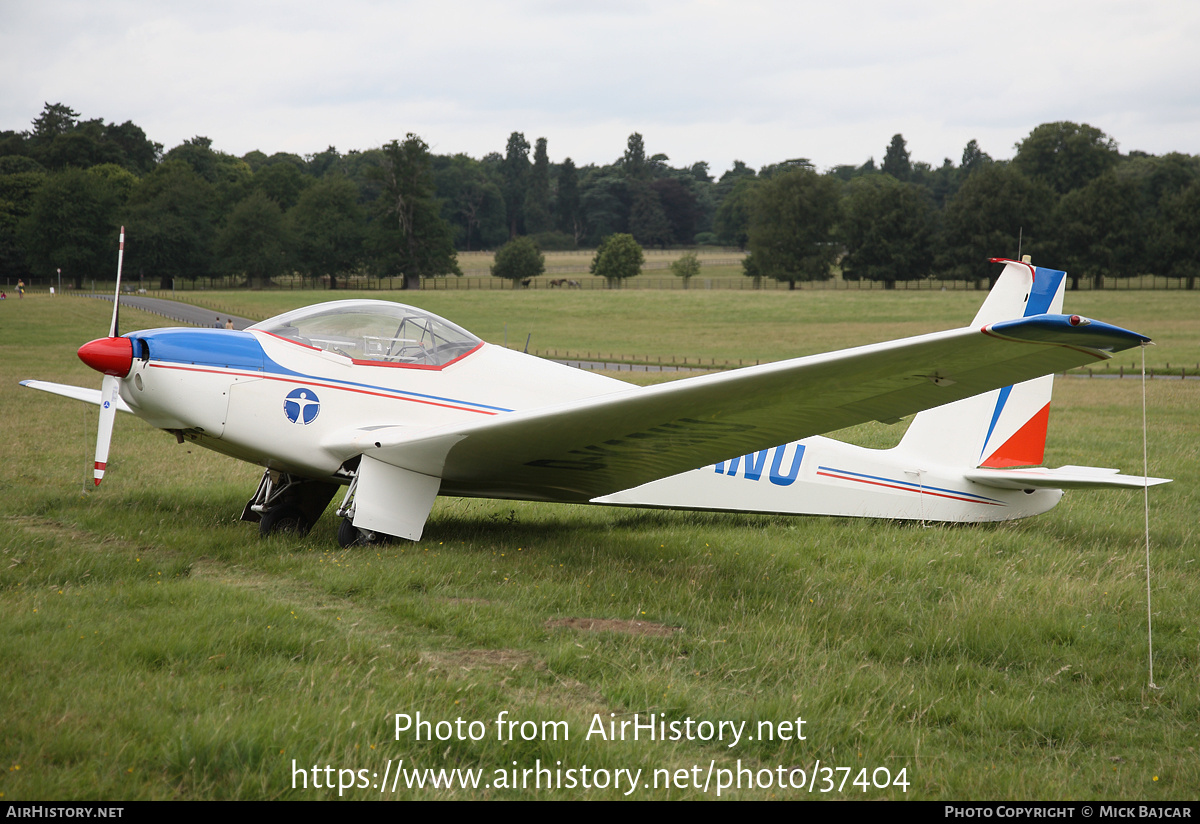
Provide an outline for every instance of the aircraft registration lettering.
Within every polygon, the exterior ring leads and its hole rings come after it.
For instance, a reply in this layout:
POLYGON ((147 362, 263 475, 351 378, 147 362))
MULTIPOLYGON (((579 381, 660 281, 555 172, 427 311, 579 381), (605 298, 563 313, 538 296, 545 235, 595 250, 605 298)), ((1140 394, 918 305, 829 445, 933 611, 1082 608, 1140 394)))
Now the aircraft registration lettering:
MULTIPOLYGON (((786 475, 781 472, 788 444, 775 447, 769 474, 770 483, 782 486, 791 485, 797 478, 805 450, 804 444, 796 443, 790 469, 786 475)), ((766 455, 772 450, 763 450, 759 452, 733 458, 730 462, 715 463, 715 473, 735 476, 744 459, 745 462, 742 476, 748 480, 761 481, 763 469, 766 463, 766 455)))

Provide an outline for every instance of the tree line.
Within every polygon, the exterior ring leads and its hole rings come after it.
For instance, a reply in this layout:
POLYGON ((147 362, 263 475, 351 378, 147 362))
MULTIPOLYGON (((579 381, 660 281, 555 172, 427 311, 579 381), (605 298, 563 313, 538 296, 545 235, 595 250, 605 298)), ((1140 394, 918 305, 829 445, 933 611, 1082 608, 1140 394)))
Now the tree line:
POLYGON ((61 273, 76 284, 114 276, 116 227, 127 226, 127 272, 168 285, 174 279, 224 274, 262 283, 285 273, 323 279, 332 288, 355 273, 401 277, 412 288, 424 277, 459 273, 456 252, 499 248, 520 238, 542 250, 597 248, 614 235, 629 235, 641 246, 733 245, 746 250, 745 274, 796 282, 829 278, 837 265, 845 278, 888 282, 921 278, 983 278, 995 273, 987 258, 1030 253, 1040 262, 1095 281, 1149 273, 1185 279, 1191 289, 1200 268, 1192 243, 1200 224, 1200 158, 1182 154, 1120 153, 1116 141, 1093 126, 1064 122, 1041 124, 1017 145, 1013 160, 995 160, 971 140, 957 164, 948 158, 938 167, 911 159, 903 136, 894 135, 881 160, 819 172, 806 158, 789 159, 756 170, 739 161, 717 179, 704 161, 674 167, 665 154, 649 154, 641 134, 630 134, 623 154, 608 165, 550 162, 548 140, 513 132, 502 153, 437 155, 415 134, 376 148, 341 153, 333 147, 309 156, 253 151, 240 158, 220 151, 202 136, 165 151, 134 124, 84 120, 67 105, 47 103, 28 131, 0 131, 0 270, 8 279, 61 273))

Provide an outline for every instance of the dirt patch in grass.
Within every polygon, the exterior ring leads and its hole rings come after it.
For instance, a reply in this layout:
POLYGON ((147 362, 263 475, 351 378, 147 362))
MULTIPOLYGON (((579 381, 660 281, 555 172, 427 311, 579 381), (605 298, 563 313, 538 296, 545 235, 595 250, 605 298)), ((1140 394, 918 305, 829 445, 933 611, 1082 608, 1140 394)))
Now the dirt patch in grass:
POLYGON ((583 682, 571 678, 556 676, 554 685, 516 690, 513 697, 514 701, 536 705, 548 705, 564 710, 574 711, 586 716, 607 711, 610 707, 606 704, 602 694, 583 682))
POLYGON ((649 636, 666 637, 679 633, 681 629, 651 622, 614 619, 601 619, 572 617, 548 621, 545 626, 549 628, 564 627, 582 631, 602 632, 606 631, 638 636, 649 636))
POLYGON ((530 653, 519 650, 453 650, 451 651, 426 651, 419 654, 420 661, 436 669, 470 670, 478 668, 500 668, 512 670, 531 665, 534 669, 543 669, 546 665, 530 653))

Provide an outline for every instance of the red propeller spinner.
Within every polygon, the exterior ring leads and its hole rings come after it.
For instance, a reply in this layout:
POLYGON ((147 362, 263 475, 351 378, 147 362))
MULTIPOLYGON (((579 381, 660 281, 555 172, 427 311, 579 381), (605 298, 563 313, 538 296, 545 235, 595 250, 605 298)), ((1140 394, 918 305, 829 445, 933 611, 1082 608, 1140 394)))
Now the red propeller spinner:
POLYGON ((133 355, 132 341, 125 337, 108 337, 94 340, 82 345, 78 351, 78 356, 84 363, 98 372, 120 378, 127 376, 131 370, 133 355))

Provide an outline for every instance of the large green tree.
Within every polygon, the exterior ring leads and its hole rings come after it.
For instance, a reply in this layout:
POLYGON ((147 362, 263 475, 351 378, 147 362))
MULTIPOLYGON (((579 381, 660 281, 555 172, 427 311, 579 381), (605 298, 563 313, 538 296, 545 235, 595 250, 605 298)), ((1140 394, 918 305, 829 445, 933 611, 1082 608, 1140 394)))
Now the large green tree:
POLYGON ((20 142, 19 151, 32 157, 47 169, 57 170, 69 167, 85 168, 109 163, 121 166, 138 175, 146 174, 154 168, 162 149, 161 145, 148 140, 143 130, 131 122, 106 124, 100 119, 81 121, 78 113, 66 105, 46 103, 40 116, 34 120, 32 129, 20 142))
POLYGON ((636 179, 629 182, 632 199, 629 217, 629 231, 639 243, 647 246, 654 245, 665 247, 672 237, 671 227, 664 211, 657 191, 645 180, 636 179))
POLYGON ((960 167, 963 177, 967 176, 993 162, 992 158, 980 148, 976 140, 972 139, 967 143, 962 154, 960 167))
POLYGON ((11 279, 31 276, 17 232, 18 224, 31 212, 36 194, 47 178, 46 170, 30 157, 14 156, 0 156, 0 271, 11 279))
POLYGON ((318 178, 322 177, 329 173, 334 172, 346 173, 342 159, 335 146, 330 145, 322 152, 306 156, 306 171, 310 176, 318 178))
POLYGON ((294 163, 283 161, 269 161, 253 174, 251 185, 253 189, 260 190, 276 203, 286 212, 298 203, 304 190, 313 182, 312 178, 304 175, 294 163))
POLYGON ((840 226, 840 236, 846 251, 842 261, 844 277, 848 280, 864 279, 884 282, 889 289, 898 281, 917 279, 926 276, 932 268, 933 209, 926 192, 914 184, 903 183, 888 175, 858 177, 849 184, 849 192, 843 203, 843 214, 840 226))
POLYGON ((576 245, 580 242, 584 229, 581 213, 578 174, 574 162, 568 157, 563 162, 559 169, 557 184, 556 211, 560 231, 572 236, 576 245))
POLYGON ((888 174, 900 181, 907 182, 911 176, 912 170, 909 153, 906 147, 906 142, 900 133, 893 136, 885 155, 881 169, 884 174, 888 174))
POLYGON ((159 278, 159 288, 170 288, 175 277, 192 279, 210 272, 216 228, 216 198, 213 186, 198 175, 184 162, 173 160, 162 163, 152 173, 141 180, 131 193, 125 219, 131 244, 127 272, 159 278))
POLYGON ((1099 129, 1086 124, 1066 122, 1040 124, 1017 147, 1017 152, 1012 162, 1015 168, 1027 176, 1045 182, 1060 195, 1079 188, 1116 166, 1120 158, 1116 142, 1099 129))
POLYGON ((291 235, 294 239, 296 268, 313 277, 329 276, 330 289, 337 289, 339 276, 351 272, 363 262, 365 255, 365 213, 358 203, 358 191, 352 182, 335 172, 320 179, 301 194, 298 203, 287 214, 291 235))
POLYGON ((213 149, 211 139, 198 135, 171 149, 164 155, 163 160, 178 160, 183 162, 204 179, 214 186, 218 213, 226 217, 237 204, 243 200, 252 188, 253 176, 250 165, 244 160, 213 149))
POLYGON ((669 242, 684 245, 693 243, 697 225, 702 216, 699 199, 695 191, 703 185, 685 175, 676 177, 663 177, 652 182, 651 189, 657 197, 669 229, 669 242))
POLYGON ((751 174, 737 179, 730 192, 725 196, 716 212, 713 227, 719 240, 728 245, 735 245, 740 249, 744 249, 748 243, 751 220, 751 210, 758 186, 764 183, 751 174))
POLYGON ((1063 196, 1053 214, 1053 246, 1056 253, 1055 265, 1070 272, 1074 286, 1080 276, 1091 276, 1094 288, 1100 288, 1105 277, 1128 277, 1138 273, 1138 267, 1145 265, 1146 232, 1141 205, 1140 188, 1135 180, 1109 172, 1063 196))
POLYGON ((621 161, 621 166, 625 175, 632 180, 647 181, 651 178, 651 167, 646 157, 643 136, 636 132, 631 134, 627 140, 627 146, 621 161))
POLYGON ((608 235, 625 232, 628 227, 630 191, 627 179, 610 167, 599 169, 585 167, 587 171, 580 187, 580 204, 581 218, 588 243, 597 243, 608 235))
POLYGON ((288 254, 291 250, 291 237, 281 209, 260 190, 255 190, 235 207, 216 236, 215 248, 218 268, 229 274, 245 276, 248 282, 260 288, 269 284, 271 279, 284 273, 289 267, 288 254))
POLYGON ((420 289, 421 277, 460 274, 453 242, 453 230, 440 214, 440 208, 435 199, 431 157, 424 141, 410 132, 404 141, 393 141, 382 148, 380 164, 373 173, 381 183, 372 241, 376 262, 382 271, 402 273, 405 289, 420 289))
POLYGON ((547 140, 543 137, 536 140, 533 165, 530 172, 529 181, 524 204, 525 218, 525 230, 527 234, 537 234, 551 231, 555 228, 550 207, 550 167, 547 150, 547 140))
POLYGON ((618 287, 623 281, 639 274, 644 258, 643 250, 631 234, 617 233, 604 238, 598 247, 590 267, 591 273, 605 278, 610 288, 618 287))
POLYGON ((37 275, 48 276, 59 269, 81 289, 85 279, 114 279, 115 275, 119 218, 136 180, 130 172, 114 164, 85 169, 69 168, 50 176, 34 195, 30 211, 18 224, 17 235, 32 271, 37 275))
POLYGON ((544 256, 532 238, 523 236, 509 241, 497 251, 490 271, 493 276, 511 280, 514 289, 523 282, 543 274, 545 269, 544 256))
POLYGON ((687 289, 691 278, 699 274, 701 269, 701 265, 696 252, 688 252, 670 264, 670 269, 673 275, 680 277, 683 281, 684 289, 687 289))
POLYGON ((530 172, 530 163, 528 158, 530 145, 522 133, 514 132, 509 137, 502 165, 503 181, 503 191, 509 227, 509 239, 514 238, 523 233, 525 224, 525 203, 530 172))
POLYGON ((1200 273, 1200 257, 1196 252, 1197 240, 1200 236, 1200 180, 1196 180, 1181 191, 1165 196, 1160 206, 1160 215, 1153 237, 1158 274, 1184 279, 1188 289, 1194 289, 1200 273))
POLYGON ((828 279, 837 254, 833 233, 839 211, 839 182, 832 177, 818 174, 808 168, 797 168, 760 184, 754 193, 749 230, 749 248, 760 275, 789 283, 789 289, 794 289, 797 282, 828 279))
POLYGON ((1053 190, 1043 182, 1028 178, 1010 165, 994 163, 984 166, 971 175, 948 203, 944 212, 944 233, 936 266, 941 276, 950 279, 995 279, 997 270, 988 261, 995 257, 1016 258, 1019 253, 1029 253, 1036 256, 1049 251, 1050 218, 1056 202, 1053 190))
POLYGON ((468 250, 497 247, 507 240, 508 234, 503 197, 499 183, 500 179, 495 169, 464 154, 458 154, 451 157, 434 157, 434 173, 437 194, 442 203, 442 215, 453 225, 456 248, 468 250))

